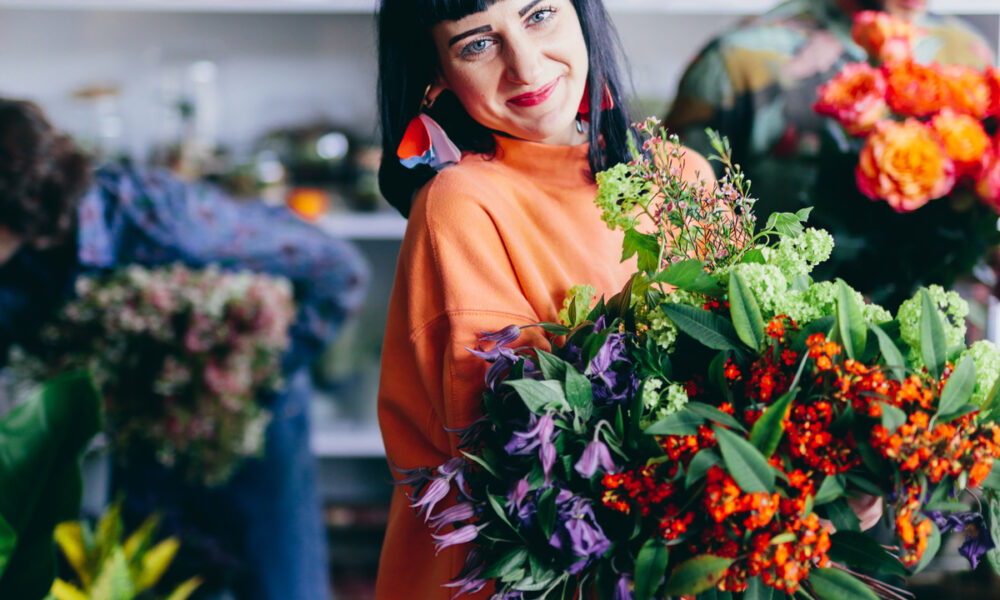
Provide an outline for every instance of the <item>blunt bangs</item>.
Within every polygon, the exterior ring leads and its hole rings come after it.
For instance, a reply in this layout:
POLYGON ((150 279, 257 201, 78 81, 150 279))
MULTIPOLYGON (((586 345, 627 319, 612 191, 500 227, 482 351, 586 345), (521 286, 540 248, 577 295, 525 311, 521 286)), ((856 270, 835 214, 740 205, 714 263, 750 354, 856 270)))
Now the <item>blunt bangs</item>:
POLYGON ((421 24, 428 27, 432 26, 442 21, 451 21, 458 20, 475 13, 484 11, 499 0, 409 0, 414 6, 421 24))

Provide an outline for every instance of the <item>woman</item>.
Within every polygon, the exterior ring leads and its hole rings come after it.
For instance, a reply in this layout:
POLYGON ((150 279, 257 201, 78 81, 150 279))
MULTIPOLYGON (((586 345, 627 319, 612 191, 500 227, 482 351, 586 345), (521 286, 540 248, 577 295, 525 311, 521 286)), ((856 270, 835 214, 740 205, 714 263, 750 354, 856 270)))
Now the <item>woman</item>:
MULTIPOLYGON (((379 417, 388 457, 397 469, 437 465, 458 454, 455 435, 448 432, 471 422, 478 415, 486 363, 470 354, 480 332, 555 320, 565 293, 571 285, 587 283, 609 297, 622 287, 636 265, 618 263, 623 237, 605 228, 595 204, 595 173, 627 158, 628 117, 623 108, 623 77, 616 63, 618 42, 601 0, 383 0, 380 15, 380 83, 384 157, 380 173, 383 194, 409 219, 397 269, 383 349, 379 417), (459 162, 436 173, 425 164, 410 172, 400 164, 397 148, 405 141, 402 157, 412 164, 404 132, 427 104, 429 113, 464 153, 459 162)), ((462 567, 466 548, 447 548, 436 556, 430 531, 409 505, 407 486, 396 486, 375 594, 379 600, 451 598, 455 591, 443 587, 462 567)), ((711 176, 711 169, 701 156, 687 152, 685 177, 711 176)), ((520 343, 541 345, 545 342, 537 327, 525 330, 520 343)), ((436 147, 428 156, 440 164, 450 151, 436 147)))
POLYGON ((87 159, 68 137, 55 130, 35 104, 0 98, 0 367, 11 344, 32 347, 43 324, 72 291, 76 275, 136 264, 151 266, 180 262, 197 269, 210 263, 282 275, 292 280, 299 310, 291 332, 292 344, 281 365, 287 387, 273 398, 264 399, 275 416, 268 428, 264 457, 247 462, 228 484, 212 491, 190 486, 177 474, 133 456, 128 465, 116 470, 114 486, 126 493, 126 514, 137 520, 162 509, 167 532, 183 535, 183 549, 174 571, 188 569, 209 576, 206 588, 229 582, 240 598, 266 600, 327 600, 329 593, 325 540, 315 476, 315 462, 308 449, 308 403, 313 391, 307 368, 336 335, 345 319, 360 306, 367 284, 367 267, 356 249, 302 222, 288 211, 254 203, 235 203, 210 187, 182 182, 164 172, 105 167, 93 172, 87 159))

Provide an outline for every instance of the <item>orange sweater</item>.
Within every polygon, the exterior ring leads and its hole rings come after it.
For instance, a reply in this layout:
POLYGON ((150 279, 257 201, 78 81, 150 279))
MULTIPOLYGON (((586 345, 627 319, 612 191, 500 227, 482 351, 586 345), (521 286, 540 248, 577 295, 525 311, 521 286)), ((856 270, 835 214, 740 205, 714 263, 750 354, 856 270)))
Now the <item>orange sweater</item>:
MULTIPOLYGON (((590 177, 586 146, 553 146, 497 136, 497 156, 466 155, 459 164, 445 169, 417 193, 399 257, 384 340, 378 406, 380 424, 389 463, 402 468, 439 465, 456 454, 457 437, 445 431, 467 425, 480 415, 486 363, 465 350, 476 347, 478 333, 557 319, 566 291, 573 285, 588 284, 609 298, 620 290, 635 268, 634 260, 620 265, 622 233, 607 229, 595 204, 596 188, 590 177)), ((456 591, 441 586, 459 573, 468 547, 450 547, 435 555, 430 530, 409 505, 410 488, 398 485, 394 491, 376 586, 376 600, 449 600, 456 591)), ((689 152, 685 171, 711 175, 711 169, 701 156, 689 152)), ((515 346, 545 343, 540 327, 525 330, 515 346)), ((469 598, 488 596, 487 590, 469 598)))

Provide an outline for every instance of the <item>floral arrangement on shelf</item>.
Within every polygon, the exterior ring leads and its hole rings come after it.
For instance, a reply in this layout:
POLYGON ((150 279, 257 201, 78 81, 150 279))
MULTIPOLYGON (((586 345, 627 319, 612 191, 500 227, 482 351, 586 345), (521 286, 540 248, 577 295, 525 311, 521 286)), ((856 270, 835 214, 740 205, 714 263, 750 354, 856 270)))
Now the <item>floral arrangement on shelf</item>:
POLYGON ((77 297, 65 306, 56 319, 42 330, 38 353, 27 355, 22 352, 12 361, 21 377, 34 378, 79 367, 89 368, 104 396, 106 423, 119 458, 126 460, 133 453, 152 453, 160 464, 182 470, 190 478, 212 486, 225 481, 243 459, 260 454, 270 414, 258 401, 258 394, 281 386, 280 359, 289 344, 288 330, 295 316, 291 288, 286 279, 246 272, 225 272, 212 267, 197 271, 176 265, 157 269, 132 266, 103 276, 79 278, 76 287, 77 297))
POLYGON ((829 150, 822 155, 824 169, 817 190, 813 221, 828 229, 839 242, 827 273, 842 276, 874 299, 895 306, 920 286, 936 283, 949 288, 957 276, 968 274, 1000 240, 997 230, 997 212, 1000 208, 1000 153, 995 135, 1000 106, 1000 72, 957 65, 918 64, 911 55, 916 26, 883 13, 868 11, 857 13, 852 31, 855 42, 867 52, 870 61, 846 64, 832 80, 819 87, 815 111, 831 118, 829 150), (856 189, 845 186, 853 170, 856 189))
POLYGON ((561 324, 541 324, 552 336, 551 349, 515 347, 519 326, 484 335, 476 354, 489 362, 482 417, 458 433, 463 455, 438 466, 402 470, 400 484, 412 486, 412 507, 428 521, 439 549, 471 542, 464 567, 448 585, 463 595, 494 586, 493 600, 568 598, 596 591, 598 598, 633 600, 699 595, 703 598, 897 599, 906 594, 870 575, 875 572, 904 577, 925 567, 938 551, 942 532, 964 530, 969 537, 962 550, 974 566, 984 554, 1000 569, 995 543, 1000 532, 1000 480, 1000 429, 994 421, 1000 412, 1000 349, 985 341, 964 347, 964 301, 936 286, 921 290, 893 315, 842 282, 815 281, 809 273, 833 251, 831 235, 803 226, 808 214, 774 214, 756 233, 747 181, 729 158, 728 143, 715 137, 714 146, 728 173, 716 186, 682 182, 678 146, 649 120, 640 127, 647 141, 632 161, 598 175, 599 203, 609 226, 625 230, 623 260, 637 257, 638 271, 616 297, 594 301, 591 287, 575 286, 565 301, 561 324), (881 499, 898 540, 887 548, 863 534, 851 503, 881 499))

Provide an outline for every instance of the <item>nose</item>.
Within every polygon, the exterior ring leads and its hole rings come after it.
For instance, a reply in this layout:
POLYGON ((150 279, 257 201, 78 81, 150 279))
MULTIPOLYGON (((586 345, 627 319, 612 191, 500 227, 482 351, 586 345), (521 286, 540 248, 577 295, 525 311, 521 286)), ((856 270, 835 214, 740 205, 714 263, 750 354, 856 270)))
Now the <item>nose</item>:
POLYGON ((521 34, 508 39, 505 45, 506 77, 510 82, 520 85, 531 85, 538 82, 541 71, 543 53, 537 43, 528 36, 521 34))

